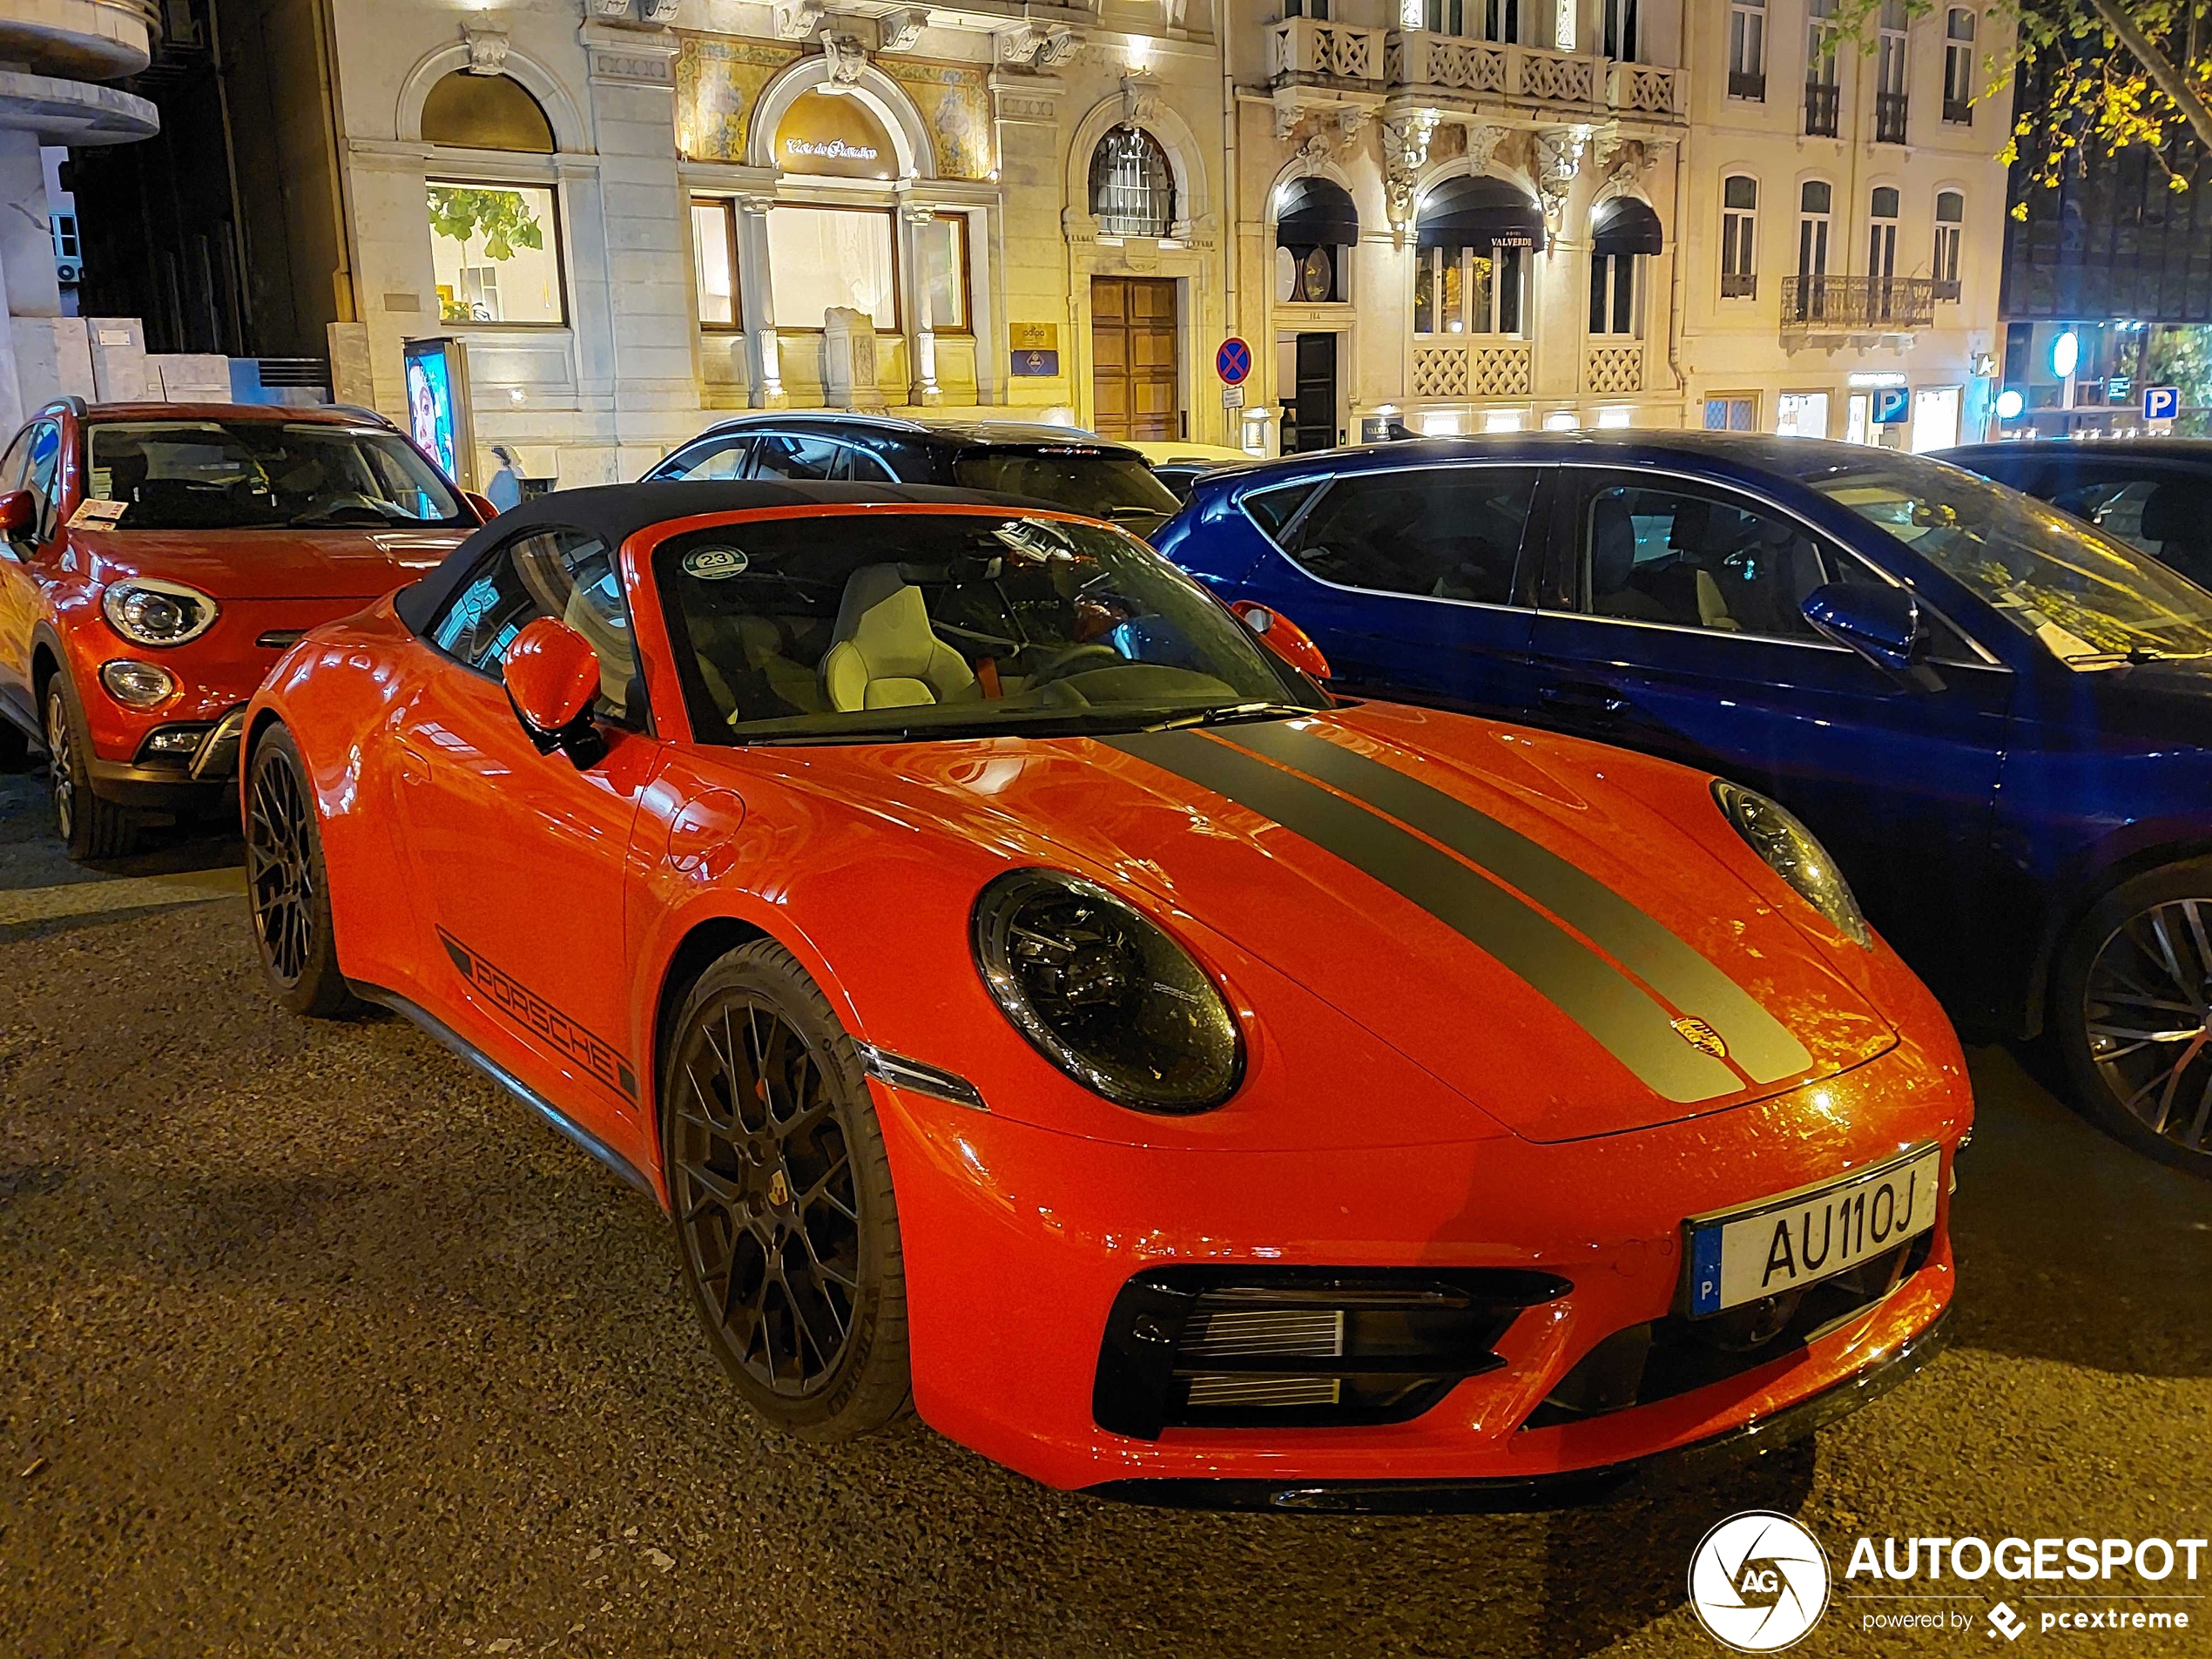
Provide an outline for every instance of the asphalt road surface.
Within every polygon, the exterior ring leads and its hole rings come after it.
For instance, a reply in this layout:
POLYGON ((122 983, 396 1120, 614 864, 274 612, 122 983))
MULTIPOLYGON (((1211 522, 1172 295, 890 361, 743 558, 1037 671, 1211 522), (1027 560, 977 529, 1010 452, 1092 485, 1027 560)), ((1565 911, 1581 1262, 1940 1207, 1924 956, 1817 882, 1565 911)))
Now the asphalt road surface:
MULTIPOLYGON (((862 1444, 822 1449, 768 1433, 733 1399, 695 1329, 659 1214, 414 1029, 392 1019, 320 1026, 287 1017, 260 991, 231 840, 180 837, 89 880, 60 858, 30 779, 0 779, 0 1655, 1561 1655, 1715 1653, 1683 1602, 1690 1551, 1716 1519, 1757 1507, 1800 1516, 1842 1566, 1854 1535, 2204 1536, 2212 1505, 2212 1188, 2134 1157, 2070 1116, 2004 1050, 1973 1055, 1981 1117, 1953 1217, 1962 1268, 1958 1345, 1925 1378, 1722 1485, 1566 1514, 1366 1521, 1156 1512, 1051 1493, 909 1421, 862 1444)), ((1848 1655, 2008 1650, 1978 1622, 1998 1591, 1957 1602, 1977 1623, 1959 1635, 1868 1634, 1858 1581, 1796 1652, 1848 1655)), ((2030 1634, 2013 1652, 2212 1652, 2212 1602, 2191 1601, 2188 1635, 2030 1634)), ((2030 1621, 2051 1604, 2012 1591, 2080 1592, 2062 1582, 2003 1588, 2030 1621)))

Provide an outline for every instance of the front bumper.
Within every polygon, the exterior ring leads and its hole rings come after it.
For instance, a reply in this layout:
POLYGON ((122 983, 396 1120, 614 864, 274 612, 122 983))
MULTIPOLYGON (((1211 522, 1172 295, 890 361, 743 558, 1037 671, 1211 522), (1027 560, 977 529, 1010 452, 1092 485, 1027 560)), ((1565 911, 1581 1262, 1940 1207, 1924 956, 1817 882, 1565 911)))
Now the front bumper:
POLYGON ((103 798, 132 808, 210 812, 220 809, 235 792, 246 706, 239 705, 213 721, 149 725, 132 760, 125 761, 93 757, 88 764, 96 792, 103 798), (157 752, 152 740, 165 732, 179 732, 192 739, 192 747, 157 752))
MULTIPOLYGON (((954 1440, 1051 1486, 1170 1501, 1289 1504, 1271 1494, 1338 1491, 1352 1507, 1453 1494, 1478 1507, 1583 1501, 1620 1482, 1633 1465, 1742 1435, 1819 1420, 1798 1409, 1830 1395, 1836 1411, 1869 1397, 1899 1353, 1923 1355, 1954 1287, 1946 1196, 1923 1259, 1885 1295, 1762 1363, 1669 1397, 1568 1422, 1536 1413, 1573 1370, 1608 1336, 1675 1312, 1682 1283, 1682 1219, 1861 1169, 1919 1141, 1953 1150, 1971 1121, 1970 1095, 1956 1060, 1907 1043, 1817 1086, 1703 1118, 1590 1140, 1541 1145, 1507 1136, 1467 1143, 1291 1152, 1133 1147, 1057 1133, 873 1082, 897 1191, 907 1280, 914 1399, 923 1419, 954 1440), (1500 1364, 1466 1378, 1409 1420, 1330 1426, 1166 1427, 1153 1439, 1106 1430, 1094 1414, 1103 1343, 1116 1298, 1136 1275, 1173 1264, 1535 1271, 1568 1281, 1568 1293, 1519 1314, 1494 1344, 1500 1364)), ((1382 1114, 1416 1080, 1407 1074, 1372 1083, 1363 1114, 1382 1114)))

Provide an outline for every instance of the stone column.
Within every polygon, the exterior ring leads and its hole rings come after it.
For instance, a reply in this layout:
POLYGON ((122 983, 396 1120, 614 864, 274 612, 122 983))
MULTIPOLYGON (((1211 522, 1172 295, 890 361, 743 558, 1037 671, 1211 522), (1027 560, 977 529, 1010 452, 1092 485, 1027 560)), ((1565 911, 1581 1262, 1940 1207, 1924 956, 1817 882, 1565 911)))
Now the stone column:
POLYGON ((779 346, 771 292, 771 269, 766 244, 766 217, 773 204, 772 196, 748 195, 737 198, 742 325, 748 342, 749 403, 755 408, 788 408, 789 399, 781 382, 779 346))
POLYGON ((934 225, 938 212, 933 203, 903 202, 900 217, 906 233, 901 238, 907 272, 907 293, 913 296, 904 323, 913 376, 907 400, 914 406, 937 406, 944 401, 936 380, 934 326, 921 240, 926 227, 934 225))

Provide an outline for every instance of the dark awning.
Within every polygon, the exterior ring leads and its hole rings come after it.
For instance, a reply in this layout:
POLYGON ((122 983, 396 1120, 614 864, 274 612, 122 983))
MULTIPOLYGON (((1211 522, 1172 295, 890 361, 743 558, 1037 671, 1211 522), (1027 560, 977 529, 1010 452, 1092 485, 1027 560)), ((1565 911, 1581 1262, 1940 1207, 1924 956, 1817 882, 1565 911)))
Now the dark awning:
POLYGON ((1599 206, 1593 213, 1594 251, 1600 255, 1658 254, 1662 251, 1662 224, 1655 211, 1641 199, 1622 196, 1599 206))
POLYGON ((1348 192, 1331 180, 1307 177, 1286 185, 1278 226, 1278 246, 1342 246, 1358 243, 1359 229, 1357 210, 1348 192))
POLYGON ((1545 246, 1543 221, 1537 203, 1519 187, 1489 176, 1469 176, 1447 180, 1429 192, 1416 220, 1419 246, 1487 248, 1499 243, 1521 244, 1540 250, 1545 246))

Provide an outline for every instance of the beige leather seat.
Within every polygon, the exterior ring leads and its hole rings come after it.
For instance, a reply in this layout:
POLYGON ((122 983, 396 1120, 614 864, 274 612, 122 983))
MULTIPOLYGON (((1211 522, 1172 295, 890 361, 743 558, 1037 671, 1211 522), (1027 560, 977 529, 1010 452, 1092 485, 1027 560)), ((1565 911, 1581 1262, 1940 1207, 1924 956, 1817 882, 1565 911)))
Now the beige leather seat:
POLYGON ((831 646, 820 663, 821 685, 832 709, 840 711, 932 705, 980 695, 972 671, 963 658, 937 637, 932 630, 921 589, 903 581, 895 564, 862 566, 849 578, 843 594, 831 646))

